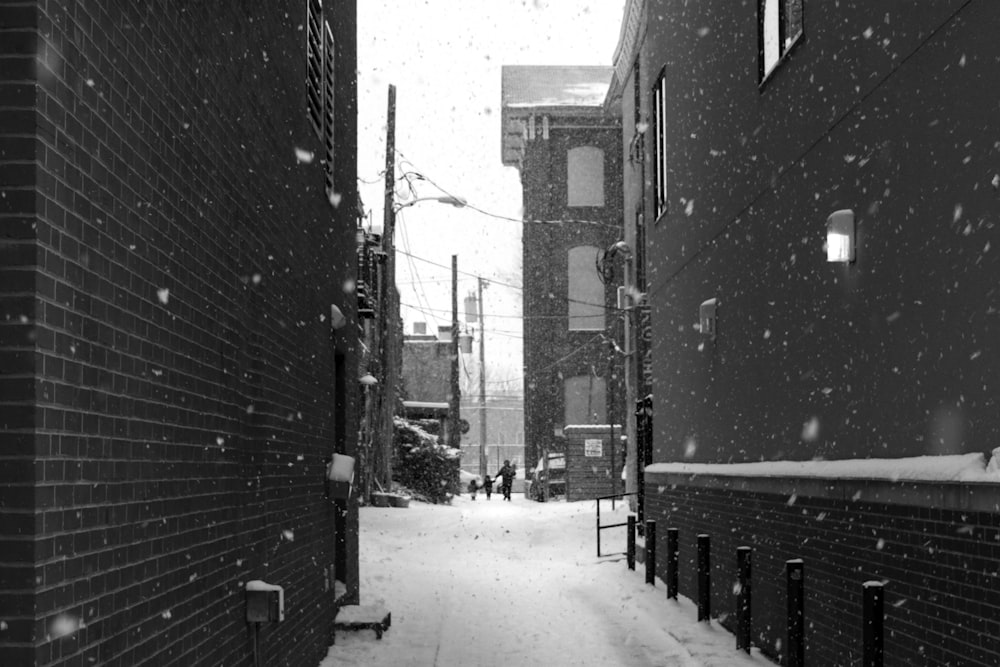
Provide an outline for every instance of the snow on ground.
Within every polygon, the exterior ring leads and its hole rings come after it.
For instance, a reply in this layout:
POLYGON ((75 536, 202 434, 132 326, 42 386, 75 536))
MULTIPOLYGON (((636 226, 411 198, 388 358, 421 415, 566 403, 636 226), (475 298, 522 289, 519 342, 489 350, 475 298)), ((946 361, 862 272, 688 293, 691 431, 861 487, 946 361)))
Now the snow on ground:
MULTIPOLYGON (((735 637, 716 623, 696 623, 696 608, 690 600, 667 601, 663 584, 658 578, 656 587, 645 585, 643 564, 629 572, 623 556, 596 558, 595 501, 535 503, 518 494, 508 503, 495 494, 489 502, 481 493, 475 502, 462 494, 451 506, 411 503, 409 508, 361 508, 360 513, 361 603, 383 605, 392 613, 392 626, 378 642, 371 630, 341 632, 320 667, 347 665, 440 666, 526 665, 731 667, 773 664, 755 652, 752 657, 735 650, 735 637)), ((624 552, 625 528, 602 531, 602 549, 624 552)), ((619 502, 616 515, 602 502, 602 523, 623 523, 626 512, 619 502)))

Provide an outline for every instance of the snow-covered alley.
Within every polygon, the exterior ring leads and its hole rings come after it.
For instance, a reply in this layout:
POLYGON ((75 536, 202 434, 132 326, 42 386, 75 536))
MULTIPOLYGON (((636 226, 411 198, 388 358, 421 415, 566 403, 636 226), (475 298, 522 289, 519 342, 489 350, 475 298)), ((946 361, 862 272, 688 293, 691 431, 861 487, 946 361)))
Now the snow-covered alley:
MULTIPOLYGON (((392 614, 392 626, 378 642, 371 630, 341 632, 321 667, 345 665, 482 665, 624 665, 731 666, 772 664, 759 654, 750 657, 735 650, 733 636, 716 623, 696 623, 696 610, 691 600, 667 601, 661 580, 655 588, 645 584, 641 564, 631 573, 622 557, 596 558, 594 501, 535 503, 516 494, 509 504, 496 495, 488 502, 482 494, 473 502, 466 494, 456 498, 451 506, 413 503, 409 508, 361 508, 361 604, 383 604, 392 614)), ((624 551, 624 528, 603 531, 606 551, 624 551)), ((602 504, 602 523, 618 523, 626 516, 619 503, 619 514, 605 518, 606 507, 602 504)))

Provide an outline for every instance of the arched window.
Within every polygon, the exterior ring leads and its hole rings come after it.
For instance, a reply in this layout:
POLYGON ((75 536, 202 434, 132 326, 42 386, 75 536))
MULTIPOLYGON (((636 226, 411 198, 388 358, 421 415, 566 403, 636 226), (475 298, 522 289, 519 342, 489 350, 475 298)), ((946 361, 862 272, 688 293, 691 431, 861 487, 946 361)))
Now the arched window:
POLYGON ((597 248, 593 246, 577 246, 568 250, 568 328, 572 331, 589 331, 605 329, 604 287, 599 278, 596 266, 597 248))
POLYGON ((582 207, 587 206, 604 207, 604 152, 599 148, 592 146, 582 146, 569 149, 567 156, 567 204, 571 207, 582 207))
POLYGON ((591 375, 585 375, 566 378, 564 382, 564 409, 565 425, 584 424, 603 424, 607 422, 606 411, 606 394, 604 378, 591 375))

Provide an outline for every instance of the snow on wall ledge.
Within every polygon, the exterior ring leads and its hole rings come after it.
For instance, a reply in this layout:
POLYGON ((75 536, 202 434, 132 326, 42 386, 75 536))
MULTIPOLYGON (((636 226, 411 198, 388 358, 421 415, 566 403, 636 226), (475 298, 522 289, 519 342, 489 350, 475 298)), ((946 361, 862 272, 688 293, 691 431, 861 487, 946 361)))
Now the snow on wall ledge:
POLYGON ((834 498, 849 501, 865 501, 971 511, 1000 512, 1000 448, 994 450, 990 461, 981 453, 941 456, 926 456, 896 459, 863 459, 828 461, 781 461, 726 464, 658 463, 645 466, 647 494, 667 486, 725 488, 736 492, 786 494, 792 504, 797 496, 834 498))

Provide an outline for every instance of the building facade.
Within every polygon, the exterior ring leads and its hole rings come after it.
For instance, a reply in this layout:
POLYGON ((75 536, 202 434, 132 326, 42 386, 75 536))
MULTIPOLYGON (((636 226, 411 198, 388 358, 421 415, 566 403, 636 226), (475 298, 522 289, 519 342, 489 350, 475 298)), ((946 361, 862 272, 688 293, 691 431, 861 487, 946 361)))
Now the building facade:
MULTIPOLYGON (((806 653, 809 664, 860 664, 862 583, 885 582, 886 664, 991 665, 1000 660, 995 619, 1000 600, 994 593, 1000 502, 996 484, 893 476, 864 481, 866 460, 990 454, 1000 434, 996 384, 1000 360, 989 342, 997 336, 997 152, 992 85, 1000 54, 995 38, 1000 18, 990 2, 818 2, 787 0, 681 2, 630 0, 626 5, 610 97, 623 118, 626 241, 645 256, 645 276, 629 276, 650 307, 651 422, 645 517, 679 529, 681 593, 696 596, 696 536, 712 535, 712 579, 731 581, 737 545, 754 548, 753 642, 774 657, 785 652, 785 561, 802 557, 805 564, 806 653), (725 473, 729 462, 857 460, 858 474, 812 481, 786 476, 725 473), (690 464, 715 465, 696 476, 684 472, 690 464)), ((733 600, 727 586, 712 591, 713 609, 732 627, 733 600)), ((659 530, 657 548, 664 554, 665 531, 659 530)))
POLYGON ((609 248, 621 239, 621 176, 620 123, 616 113, 607 113, 603 104, 612 71, 605 67, 504 66, 502 73, 502 133, 504 165, 518 167, 523 188, 523 269, 525 464, 532 469, 543 450, 564 451, 563 428, 567 425, 620 423, 625 406, 614 398, 620 395, 622 358, 617 352, 622 327, 614 284, 600 268, 609 248))
POLYGON ((331 641, 335 605, 358 599, 356 504, 327 497, 326 466, 333 453, 354 455, 357 435, 357 307, 353 284, 356 268, 356 22, 354 0, 305 0, 255 6, 154 3, 68 3, 43 1, 5 2, 0 9, 0 450, 0 663, 7 665, 284 665, 317 665, 331 641), (246 582, 258 579, 284 587, 285 621, 259 625, 259 643, 247 618, 246 582))

